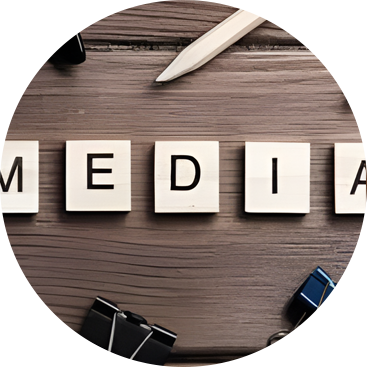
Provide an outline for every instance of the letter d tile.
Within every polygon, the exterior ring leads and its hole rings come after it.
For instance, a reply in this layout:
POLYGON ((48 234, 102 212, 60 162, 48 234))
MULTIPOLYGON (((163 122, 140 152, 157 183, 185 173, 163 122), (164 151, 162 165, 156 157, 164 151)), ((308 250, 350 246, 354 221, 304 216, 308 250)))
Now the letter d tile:
POLYGON ((219 142, 201 141, 160 141, 155 143, 155 213, 212 213, 219 212, 219 142))

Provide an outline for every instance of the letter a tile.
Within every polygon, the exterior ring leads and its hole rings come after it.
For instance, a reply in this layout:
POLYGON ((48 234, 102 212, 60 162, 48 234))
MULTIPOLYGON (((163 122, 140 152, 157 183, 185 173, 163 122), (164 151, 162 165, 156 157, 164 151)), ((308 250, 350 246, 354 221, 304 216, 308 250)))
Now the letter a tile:
POLYGON ((335 214, 361 214, 365 213, 366 201, 366 160, 362 143, 335 143, 335 214))

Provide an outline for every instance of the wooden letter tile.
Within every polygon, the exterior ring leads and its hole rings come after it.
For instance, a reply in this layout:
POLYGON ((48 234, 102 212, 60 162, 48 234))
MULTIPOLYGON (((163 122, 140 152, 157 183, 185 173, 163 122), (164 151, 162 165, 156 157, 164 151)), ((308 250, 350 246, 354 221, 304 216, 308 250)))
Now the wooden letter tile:
POLYGON ((155 213, 212 213, 219 212, 219 142, 205 141, 189 141, 163 142, 155 142, 155 213))
POLYGON ((309 213, 310 209, 310 143, 283 143, 245 142, 245 211, 251 213, 309 213))
POLYGON ((335 143, 335 213, 340 214, 361 214, 365 213, 366 203, 366 160, 362 143, 335 143))
POLYGON ((39 205, 39 153, 39 146, 38 141, 5 141, 1 165, 1 201, 3 213, 37 213, 39 205))
POLYGON ((130 141, 110 140, 112 141, 66 141, 66 211, 131 211, 131 162, 130 141))

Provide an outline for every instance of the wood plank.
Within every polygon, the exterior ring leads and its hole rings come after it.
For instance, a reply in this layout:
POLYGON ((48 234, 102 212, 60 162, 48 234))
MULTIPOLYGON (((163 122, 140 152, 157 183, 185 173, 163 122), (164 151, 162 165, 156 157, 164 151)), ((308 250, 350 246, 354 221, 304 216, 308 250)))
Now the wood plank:
MULTIPOLYGON (((181 0, 169 1, 153 2, 125 9, 104 18, 81 31, 82 37, 88 47, 95 45, 112 45, 117 44, 132 45, 139 50, 141 46, 151 49, 155 46, 164 48, 168 45, 187 45, 200 36, 234 13, 242 5, 234 3, 230 6, 228 1, 191 1, 181 0), (139 21, 139 27, 135 26, 139 21)), ((267 21, 237 43, 238 45, 297 44, 318 43, 325 44, 348 44, 363 45, 367 32, 366 21, 267 21)), ((258 1, 254 2, 244 1, 242 7, 254 8, 264 8, 270 2, 258 1)), ((309 1, 304 8, 312 7, 309 1)), ((338 8, 344 8, 343 4, 338 4, 338 8)), ((336 5, 334 1, 331 5, 334 9, 336 5)), ((314 8, 319 8, 317 4, 313 3, 314 8)), ((275 6, 283 8, 280 3, 275 6)), ((274 9, 274 3, 269 7, 274 9)), ((364 4, 359 4, 361 9, 364 4)))

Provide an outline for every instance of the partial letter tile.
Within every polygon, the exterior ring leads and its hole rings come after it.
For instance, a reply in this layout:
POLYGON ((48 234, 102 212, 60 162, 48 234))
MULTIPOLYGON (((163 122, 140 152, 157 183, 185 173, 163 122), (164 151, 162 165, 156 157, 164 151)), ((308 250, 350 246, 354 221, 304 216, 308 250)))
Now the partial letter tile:
POLYGON ((1 165, 1 201, 3 213, 38 213, 39 207, 39 145, 38 141, 5 141, 1 165))
POLYGON ((366 161, 363 147, 363 143, 335 143, 335 213, 340 214, 364 214, 366 205, 366 161))

